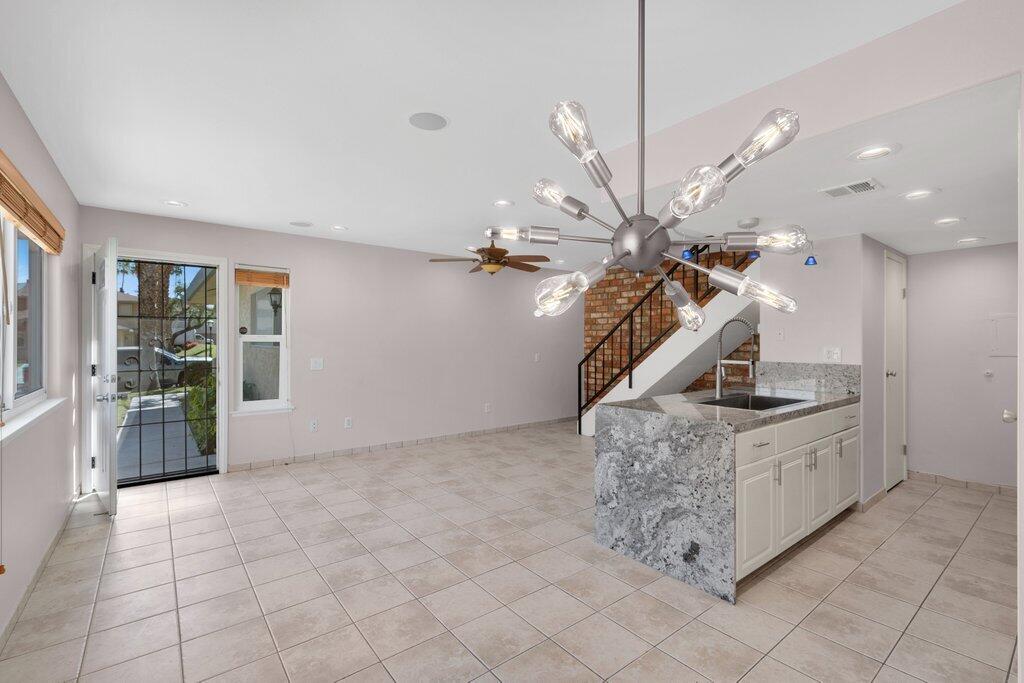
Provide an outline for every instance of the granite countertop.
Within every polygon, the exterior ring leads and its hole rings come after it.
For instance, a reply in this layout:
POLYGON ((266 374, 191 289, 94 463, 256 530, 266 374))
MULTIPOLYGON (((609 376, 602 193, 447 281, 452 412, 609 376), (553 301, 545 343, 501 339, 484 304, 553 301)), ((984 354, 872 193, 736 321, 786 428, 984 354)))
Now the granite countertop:
POLYGON ((725 396, 741 393, 753 393, 759 395, 801 399, 805 402, 759 411, 709 405, 696 402, 713 398, 714 391, 710 390, 605 403, 598 406, 617 407, 668 415, 696 421, 723 422, 732 426, 735 432, 742 432, 859 402, 860 394, 840 393, 780 388, 758 385, 755 389, 737 387, 724 390, 725 396))

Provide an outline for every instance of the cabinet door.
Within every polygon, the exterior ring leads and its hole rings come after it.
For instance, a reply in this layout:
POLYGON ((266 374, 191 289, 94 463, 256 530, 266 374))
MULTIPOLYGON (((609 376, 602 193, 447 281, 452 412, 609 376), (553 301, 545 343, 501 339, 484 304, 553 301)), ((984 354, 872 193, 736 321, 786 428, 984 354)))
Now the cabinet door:
POLYGON ((803 447, 778 455, 778 460, 776 480, 777 495, 776 512, 776 553, 781 552, 804 537, 808 532, 807 509, 807 480, 808 470, 806 464, 807 448, 803 447))
POLYGON ((860 465, 860 442, 858 429, 853 429, 834 436, 835 468, 835 512, 841 511, 859 499, 860 465))
POLYGON ((831 519, 835 512, 834 501, 834 495, 832 491, 834 476, 833 472, 834 464, 833 439, 829 438, 813 443, 808 447, 809 483, 808 493, 809 525, 809 531, 815 530, 831 519))
POLYGON ((776 554, 774 529, 776 486, 775 477, 777 459, 773 457, 748 466, 737 468, 736 474, 737 556, 736 561, 738 579, 770 559, 776 554))

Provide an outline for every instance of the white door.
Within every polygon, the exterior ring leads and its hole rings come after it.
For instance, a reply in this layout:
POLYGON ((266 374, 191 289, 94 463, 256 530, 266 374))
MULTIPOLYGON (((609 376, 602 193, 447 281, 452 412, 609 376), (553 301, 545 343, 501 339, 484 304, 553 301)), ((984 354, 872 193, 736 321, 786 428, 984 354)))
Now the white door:
POLYGON ((776 459, 770 458, 754 464, 738 468, 736 472, 737 556, 736 560, 737 578, 744 576, 775 555, 773 524, 774 518, 774 498, 776 459))
POLYGON ((116 515, 117 503, 116 419, 117 391, 117 289, 116 283, 117 259, 117 238, 110 238, 96 255, 94 265, 96 294, 95 299, 95 322, 94 326, 96 371, 95 418, 96 431, 95 450, 94 486, 101 500, 111 516, 116 515))
POLYGON ((832 438, 827 438, 811 444, 808 448, 809 487, 808 492, 808 509, 809 531, 813 531, 821 526, 832 517, 834 495, 831 490, 833 483, 834 456, 832 446, 832 438))
POLYGON ((781 552, 804 537, 808 530, 806 511, 807 473, 806 460, 807 448, 800 448, 778 455, 776 482, 778 501, 776 505, 777 517, 777 533, 776 552, 781 552))
POLYGON ((885 392, 884 396, 885 412, 884 438, 885 488, 889 489, 906 478, 906 456, 905 452, 906 436, 905 420, 906 364, 906 260, 897 254, 885 252, 885 327, 884 338, 885 374, 885 392))
POLYGON ((859 500, 859 489, 860 471, 859 460, 860 448, 859 429, 854 428, 835 436, 833 449, 835 456, 834 465, 836 474, 835 479, 835 488, 836 496, 835 511, 840 511, 859 500))

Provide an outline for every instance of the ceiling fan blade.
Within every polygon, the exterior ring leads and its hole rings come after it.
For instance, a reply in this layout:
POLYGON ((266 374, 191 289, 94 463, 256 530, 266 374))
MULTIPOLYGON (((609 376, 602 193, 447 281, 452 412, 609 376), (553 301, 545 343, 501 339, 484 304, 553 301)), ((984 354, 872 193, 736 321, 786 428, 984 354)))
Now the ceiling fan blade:
POLYGON ((435 258, 433 259, 429 259, 429 262, 462 262, 475 261, 478 259, 468 258, 435 258))
POLYGON ((539 270, 539 267, 525 263, 510 260, 505 263, 507 267, 528 272, 533 272, 539 270))
POLYGON ((468 271, 469 273, 473 273, 478 272, 482 270, 482 266, 479 262, 475 267, 468 271))
POLYGON ((465 250, 471 253, 478 254, 480 254, 484 248, 475 248, 465 247, 465 250))
POLYGON ((506 259, 510 261, 529 262, 548 262, 550 261, 549 257, 542 255, 510 255, 506 259))

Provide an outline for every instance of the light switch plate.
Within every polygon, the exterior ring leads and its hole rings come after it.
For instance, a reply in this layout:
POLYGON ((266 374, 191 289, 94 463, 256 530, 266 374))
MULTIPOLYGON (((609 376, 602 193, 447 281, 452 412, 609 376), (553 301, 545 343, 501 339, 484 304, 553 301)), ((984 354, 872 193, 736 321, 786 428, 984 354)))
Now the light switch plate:
POLYGON ((538 352, 534 354, 534 361, 535 363, 539 363, 541 358, 541 354, 538 352))
POLYGON ((320 371, 324 369, 324 359, 321 357, 310 358, 310 371, 320 371))
POLYGON ((823 352, 823 358, 825 362, 836 363, 841 363, 841 347, 824 347, 823 352))
POLYGON ((775 336, 776 340, 780 341, 784 341, 785 339, 785 332, 783 328, 780 328, 776 331, 775 336))
POLYGON ((345 417, 344 422, 344 428, 347 429, 351 429, 353 426, 353 418, 351 417, 345 417))

